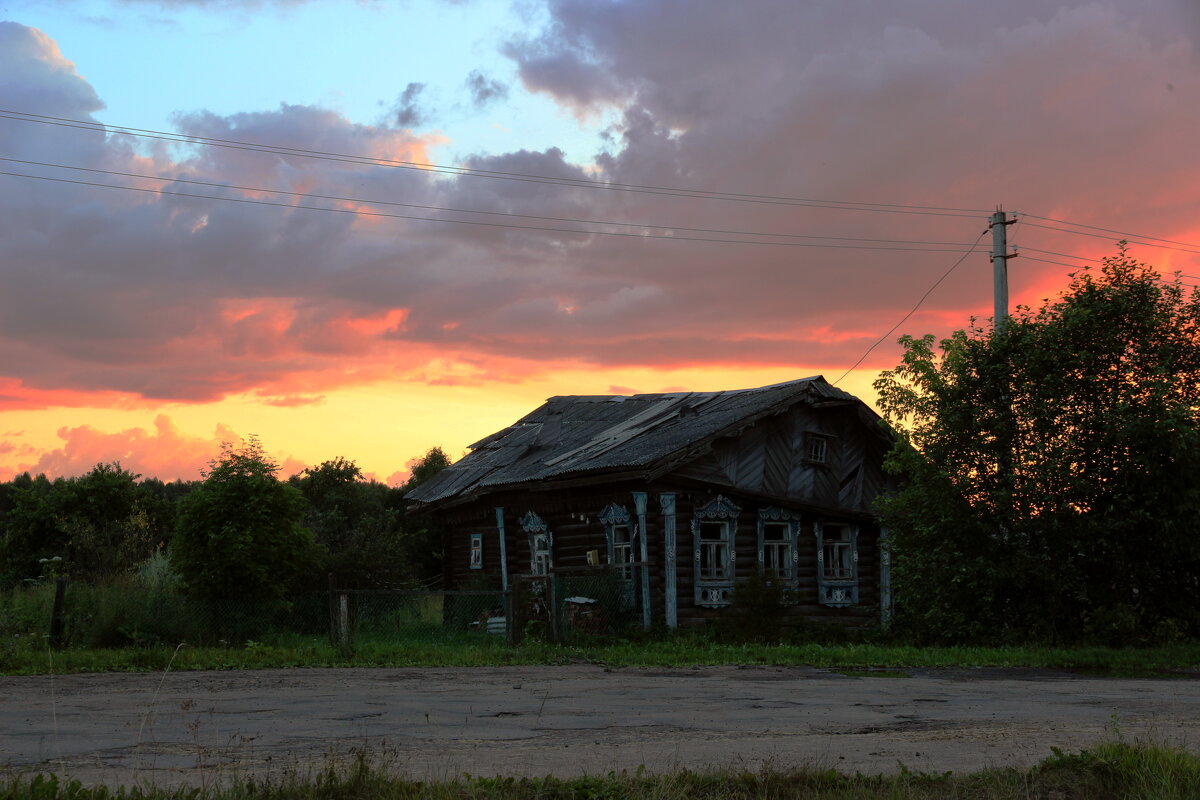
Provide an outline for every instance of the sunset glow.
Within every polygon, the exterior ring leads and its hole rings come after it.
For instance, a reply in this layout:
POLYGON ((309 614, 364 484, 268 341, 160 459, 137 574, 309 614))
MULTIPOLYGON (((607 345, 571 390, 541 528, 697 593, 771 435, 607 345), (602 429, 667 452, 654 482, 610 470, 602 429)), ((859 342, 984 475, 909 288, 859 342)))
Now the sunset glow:
POLYGON ((552 395, 738 389, 820 374, 870 403, 877 373, 896 364, 898 335, 945 334, 992 315, 989 215, 999 203, 1018 216, 1010 231, 1010 304, 1036 306, 1128 238, 1131 255, 1200 285, 1200 178, 1193 151, 1200 124, 1200 14, 1187 3, 1018 0, 999 9, 958 3, 878 2, 864 15, 835 0, 692 4, 682 0, 358 3, 216 0, 16 0, 0 28, 0 245, 0 480, 24 471, 73 476, 109 460, 149 477, 194 479, 224 441, 256 433, 287 474, 342 455, 379 480, 402 482, 411 459, 438 445, 457 458, 469 444, 520 417, 552 395), (110 55, 144 47, 140 67, 110 55), (228 42, 229 63, 213 64, 214 42, 228 42))

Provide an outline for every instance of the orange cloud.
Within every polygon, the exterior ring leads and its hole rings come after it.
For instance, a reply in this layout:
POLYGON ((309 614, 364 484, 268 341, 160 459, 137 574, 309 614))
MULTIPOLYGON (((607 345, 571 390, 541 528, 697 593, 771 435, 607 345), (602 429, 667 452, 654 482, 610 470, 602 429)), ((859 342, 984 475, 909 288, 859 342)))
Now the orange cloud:
MULTIPOLYGON (((62 447, 42 452, 35 460, 8 468, 0 468, 0 479, 7 480, 20 473, 45 474, 51 477, 69 476, 83 474, 99 463, 120 462, 123 468, 146 477, 155 477, 165 480, 197 480, 211 460, 218 456, 222 443, 236 441, 240 438, 229 426, 218 425, 212 436, 207 438, 183 434, 167 415, 161 414, 154 419, 153 429, 133 428, 113 433, 105 433, 89 425, 59 428, 57 435, 62 442, 62 447)), ((303 469, 305 465, 295 459, 285 458, 282 465, 282 475, 290 475, 303 469)))

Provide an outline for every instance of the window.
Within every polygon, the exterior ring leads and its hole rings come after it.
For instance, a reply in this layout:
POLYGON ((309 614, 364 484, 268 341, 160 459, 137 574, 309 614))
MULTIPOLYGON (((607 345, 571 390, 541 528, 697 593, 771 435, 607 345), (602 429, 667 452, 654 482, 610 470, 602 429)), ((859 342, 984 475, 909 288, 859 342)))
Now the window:
POLYGON ((805 457, 808 462, 823 464, 827 462, 828 458, 829 441, 828 437, 819 434, 811 433, 807 433, 805 439, 805 457))
POLYGON ((800 521, 800 514, 773 507, 758 511, 758 547, 759 571, 763 574, 772 573, 792 586, 796 585, 798 558, 796 543, 800 521))
POLYGON ((715 581, 732 579, 730 552, 730 523, 726 521, 703 521, 699 523, 700 537, 699 578, 702 580, 715 581))
POLYGON ((827 530, 824 537, 823 546, 823 574, 826 580, 850 580, 853 576, 853 553, 849 530, 843 527, 835 527, 827 530))
POLYGON ((700 606, 717 607, 728 605, 732 596, 736 565, 735 535, 736 523, 741 508, 719 494, 715 499, 695 510, 692 522, 694 549, 694 573, 695 603, 700 606))
POLYGON ((822 604, 830 606, 848 606, 858 602, 858 552, 857 548, 858 528, 851 525, 818 522, 814 526, 817 544, 819 599, 822 604))
POLYGON ((471 534, 470 543, 469 569, 482 569, 483 563, 483 547, 482 534, 471 534))
POLYGON ((521 527, 529 537, 530 559, 530 572, 534 575, 548 575, 553 565, 552 554, 553 538, 545 523, 536 513, 529 511, 521 518, 521 527))
POLYGON ((613 503, 606 507, 600 514, 600 521, 604 525, 607 543, 608 563, 614 566, 623 579, 631 580, 633 576, 632 565, 636 560, 633 545, 637 527, 631 524, 629 512, 623 507, 613 503))

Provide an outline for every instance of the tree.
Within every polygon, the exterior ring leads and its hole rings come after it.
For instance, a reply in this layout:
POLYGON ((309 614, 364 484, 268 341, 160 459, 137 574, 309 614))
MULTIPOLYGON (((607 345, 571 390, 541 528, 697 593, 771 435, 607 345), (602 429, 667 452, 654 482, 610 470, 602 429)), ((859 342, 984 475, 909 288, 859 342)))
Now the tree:
POLYGON ((221 457, 211 463, 202 483, 182 499, 177 514, 177 531, 171 547, 171 557, 189 592, 207 598, 280 599, 297 579, 314 571, 318 554, 309 531, 302 526, 306 503, 300 490, 277 479, 278 466, 267 456, 257 438, 251 437, 239 445, 223 444, 221 457))
POLYGON ((43 559, 58 557, 61 573, 80 580, 101 580, 132 568, 153 554, 168 536, 164 528, 170 509, 136 481, 139 477, 115 463, 99 463, 83 476, 49 482, 43 475, 34 480, 26 476, 5 486, 5 535, 0 545, 0 568, 9 583, 41 576, 43 559))
MULTIPOLYGON (((402 523, 404 529, 403 552, 415 575, 428 584, 441 579, 443 549, 441 532, 427 514, 409 511, 406 507, 402 523)), ((410 478, 396 493, 398 498, 448 467, 451 461, 441 447, 433 447, 413 465, 410 478)))
POLYGON ((399 511, 387 504, 391 490, 385 484, 365 480, 358 466, 352 461, 339 457, 293 476, 288 481, 303 493, 308 503, 305 524, 313 531, 315 542, 327 553, 321 572, 334 574, 339 585, 364 587, 389 585, 411 578, 411 566, 404 557, 399 511))
POLYGON ((881 520, 891 531, 898 626, 928 640, 1089 639, 1121 643, 1200 633, 1200 616, 1193 600, 1200 588, 1200 438, 1200 297, 1187 297, 1178 281, 1164 283, 1153 269, 1128 257, 1123 249, 1098 269, 1076 272, 1063 296, 1035 311, 1022 307, 999 332, 974 325, 942 342, 936 355, 933 337, 903 337, 903 362, 877 379, 881 411, 903 435, 886 466, 901 479, 900 489, 881 503, 881 520))

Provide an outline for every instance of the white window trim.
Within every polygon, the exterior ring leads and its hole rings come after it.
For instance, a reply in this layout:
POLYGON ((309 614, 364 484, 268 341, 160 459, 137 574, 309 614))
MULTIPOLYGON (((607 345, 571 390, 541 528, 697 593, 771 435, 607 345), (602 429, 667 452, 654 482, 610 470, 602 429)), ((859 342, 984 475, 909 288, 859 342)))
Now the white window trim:
POLYGON ((548 575, 553 568, 553 535, 539 515, 532 511, 528 511, 521 519, 521 528, 528 536, 530 555, 530 574, 535 575, 548 575), (539 554, 544 552, 545 562, 544 568, 539 565, 539 554), (539 545, 540 541, 545 543, 544 551, 539 545))
POLYGON ((708 607, 722 607, 730 605, 736 574, 736 537, 737 519, 741 509, 722 495, 718 495, 714 500, 694 510, 692 522, 694 553, 693 581, 694 585, 694 601, 697 606, 708 607), (719 579, 701 578, 701 523, 715 523, 722 524, 722 534, 719 541, 724 544, 726 576, 719 579))
POLYGON ((774 507, 758 511, 757 538, 758 568, 759 574, 766 574, 766 551, 767 541, 765 536, 766 526, 773 524, 786 526, 785 539, 788 551, 787 560, 788 573, 777 576, 788 586, 795 589, 798 585, 798 565, 799 561, 798 538, 801 518, 798 513, 774 507))
POLYGON ((816 521, 814 525, 817 552, 817 574, 819 594, 819 602, 823 605, 834 607, 844 607, 859 603, 859 554, 858 543, 859 529, 857 525, 846 523, 816 521), (824 538, 826 527, 846 529, 849 533, 851 556, 851 577, 843 579, 827 578, 825 573, 824 538))
POLYGON ((483 568, 483 535, 479 533, 470 534, 469 568, 478 570, 483 568))

